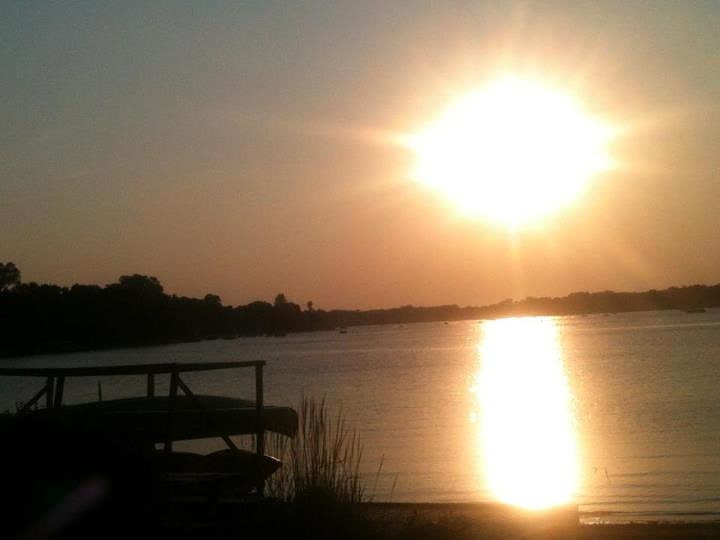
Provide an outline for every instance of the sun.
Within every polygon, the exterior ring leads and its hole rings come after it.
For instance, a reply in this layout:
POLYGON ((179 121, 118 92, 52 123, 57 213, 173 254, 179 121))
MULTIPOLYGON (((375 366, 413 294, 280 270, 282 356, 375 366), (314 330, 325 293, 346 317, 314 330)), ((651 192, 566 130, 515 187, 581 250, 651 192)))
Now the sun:
POLYGON ((457 100, 431 126, 405 138, 405 142, 418 157, 411 177, 422 184, 437 191, 452 202, 462 213, 486 218, 513 228, 535 221, 563 207, 578 198, 594 175, 609 168, 613 164, 606 148, 614 132, 610 126, 587 113, 580 102, 571 95, 534 81, 516 76, 504 76, 491 82, 484 87, 457 100))

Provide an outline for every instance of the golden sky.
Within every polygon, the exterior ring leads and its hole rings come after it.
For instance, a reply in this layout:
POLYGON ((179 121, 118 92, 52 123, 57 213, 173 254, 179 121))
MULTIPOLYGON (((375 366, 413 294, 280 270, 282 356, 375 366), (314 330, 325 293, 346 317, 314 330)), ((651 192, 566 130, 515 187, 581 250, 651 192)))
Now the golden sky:
POLYGON ((455 303, 485 304, 511 297, 561 295, 578 290, 635 290, 720 281, 718 208, 720 201, 720 6, 714 2, 506 2, 337 2, 219 2, 208 7, 189 2, 78 3, 53 6, 20 2, 0 6, 2 84, 0 88, 0 261, 15 261, 27 282, 106 283, 133 272, 158 276, 169 292, 187 295, 219 294, 225 303, 238 304, 284 292, 292 300, 325 308, 358 308, 455 303), (514 233, 486 219, 461 215, 451 203, 411 179, 414 156, 394 139, 428 125, 453 102, 503 71, 546 81, 576 97, 590 113, 622 128, 609 147, 619 166, 594 177, 578 201, 514 233))

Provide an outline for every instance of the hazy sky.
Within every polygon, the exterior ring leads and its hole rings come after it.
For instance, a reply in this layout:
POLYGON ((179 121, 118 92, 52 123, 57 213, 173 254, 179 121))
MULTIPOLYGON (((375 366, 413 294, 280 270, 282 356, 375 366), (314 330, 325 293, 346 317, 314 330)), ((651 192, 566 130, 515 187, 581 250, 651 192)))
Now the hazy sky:
POLYGON ((213 292, 230 304, 273 298, 279 291, 300 304, 312 299, 317 307, 367 308, 409 304, 485 304, 511 297, 561 295, 577 290, 639 290, 720 280, 720 2, 705 2, 320 2, 176 2, 2 2, 0 13, 0 261, 15 261, 26 280, 64 284, 113 282, 120 274, 141 273, 158 276, 168 292, 195 296, 213 292), (408 178, 413 159, 406 149, 388 142, 393 134, 411 132, 433 120, 451 101, 504 69, 550 80, 581 98, 590 111, 624 128, 611 150, 622 167, 596 178, 580 201, 531 228, 510 235, 499 225, 459 216, 447 202, 408 178))

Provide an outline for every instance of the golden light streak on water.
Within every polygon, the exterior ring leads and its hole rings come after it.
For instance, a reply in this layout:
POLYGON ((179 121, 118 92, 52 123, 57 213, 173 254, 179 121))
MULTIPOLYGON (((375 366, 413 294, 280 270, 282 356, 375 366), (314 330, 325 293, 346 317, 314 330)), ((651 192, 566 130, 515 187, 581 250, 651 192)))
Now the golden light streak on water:
POLYGON ((562 351, 558 340, 556 323, 551 318, 513 318, 483 322, 479 351, 481 366, 475 387, 477 398, 485 481, 490 492, 498 501, 530 509, 542 509, 570 502, 576 490, 578 482, 578 451, 574 429, 571 395, 564 369, 562 351))

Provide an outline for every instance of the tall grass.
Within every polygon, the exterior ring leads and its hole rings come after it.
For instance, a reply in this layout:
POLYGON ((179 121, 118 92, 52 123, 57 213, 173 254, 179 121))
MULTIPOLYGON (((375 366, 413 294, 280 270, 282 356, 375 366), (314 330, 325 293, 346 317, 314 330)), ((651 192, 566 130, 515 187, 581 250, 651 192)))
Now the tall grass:
POLYGON ((271 437, 270 447, 284 463, 283 467, 269 479, 267 488, 270 496, 298 504, 341 505, 351 505, 365 500, 365 487, 359 476, 359 470, 362 457, 362 447, 356 431, 348 427, 342 410, 332 417, 324 397, 320 402, 303 396, 299 410, 299 425, 296 437, 289 440, 283 437, 271 437))

